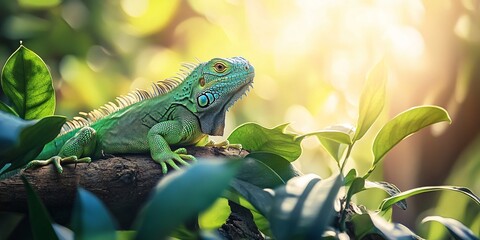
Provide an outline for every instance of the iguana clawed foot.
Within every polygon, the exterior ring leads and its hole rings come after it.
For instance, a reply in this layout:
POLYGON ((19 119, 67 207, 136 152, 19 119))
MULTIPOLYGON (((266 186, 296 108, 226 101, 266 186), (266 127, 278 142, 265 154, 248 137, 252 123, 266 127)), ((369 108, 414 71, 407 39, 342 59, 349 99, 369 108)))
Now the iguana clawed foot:
POLYGON ((45 166, 51 164, 53 164, 59 173, 63 173, 63 167, 60 165, 65 164, 90 163, 91 162, 91 158, 90 157, 86 157, 78 159, 77 156, 59 157, 61 156, 54 156, 46 160, 33 160, 28 163, 25 168, 25 169, 41 167, 41 166, 45 166))
POLYGON ((156 156, 152 156, 153 160, 157 162, 161 165, 163 174, 166 174, 168 170, 166 164, 170 165, 173 168, 177 170, 181 168, 175 162, 175 161, 185 166, 189 166, 190 164, 184 160, 195 161, 197 160, 194 156, 187 154, 187 152, 185 148, 179 148, 174 151, 167 152, 163 152, 159 154, 156 156))
POLYGON ((217 143, 215 143, 215 142, 211 140, 204 146, 209 147, 218 147, 226 149, 231 148, 237 149, 237 150, 241 151, 242 149, 242 145, 240 144, 230 144, 228 140, 225 140, 221 142, 217 143))

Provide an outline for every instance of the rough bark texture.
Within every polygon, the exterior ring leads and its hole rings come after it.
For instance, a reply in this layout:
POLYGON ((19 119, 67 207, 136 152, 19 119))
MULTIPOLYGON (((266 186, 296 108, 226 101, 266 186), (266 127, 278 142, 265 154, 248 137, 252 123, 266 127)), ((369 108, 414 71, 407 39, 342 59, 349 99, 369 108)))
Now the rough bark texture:
POLYGON ((247 209, 235 203, 236 202, 229 201, 229 205, 232 212, 224 225, 219 229, 219 233, 226 239, 250 239, 254 240, 259 239, 264 239, 260 232, 258 230, 254 222, 252 213, 247 209))
MULTIPOLYGON (((23 171, 7 179, 0 181, 0 211, 28 213, 26 194, 20 177, 21 173, 25 176, 40 196, 55 222, 62 224, 68 224, 78 185, 93 193, 102 200, 117 220, 121 228, 125 229, 131 226, 133 220, 147 199, 151 190, 163 176, 160 165, 151 160, 149 155, 124 155, 122 156, 113 156, 107 159, 100 159, 89 164, 65 165, 63 174, 58 174, 51 165, 36 169, 23 171)), ((246 152, 240 152, 235 149, 224 150, 226 149, 204 147, 189 147, 188 152, 198 158, 221 156, 244 156, 246 152)), ((243 226, 241 232, 245 233, 244 237, 257 234, 258 231, 253 223, 250 212, 242 210, 236 207, 231 215, 240 220, 248 221, 243 224, 253 228, 249 230, 243 226)))

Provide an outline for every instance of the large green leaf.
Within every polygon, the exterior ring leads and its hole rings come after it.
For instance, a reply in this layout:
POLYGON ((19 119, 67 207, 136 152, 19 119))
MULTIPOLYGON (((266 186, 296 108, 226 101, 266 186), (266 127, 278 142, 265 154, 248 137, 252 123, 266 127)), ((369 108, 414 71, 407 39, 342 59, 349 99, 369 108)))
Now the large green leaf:
MULTIPOLYGON (((52 140, 57 136, 66 120, 66 118, 62 116, 51 116, 43 118, 39 120, 26 121, 16 118, 15 120, 13 116, 4 116, 8 114, 0 113, 0 130, 5 127, 7 134, 12 134, 18 142, 14 147, 2 154, 0 154, 0 168, 9 163, 13 164, 7 169, 12 170, 23 166, 38 155, 41 151, 46 143, 52 140)), ((3 133, 0 133, 1 137, 3 133)))
POLYGON ((454 219, 450 218, 446 218, 438 216, 428 216, 423 219, 422 222, 423 223, 430 221, 436 221, 440 223, 446 227, 450 233, 455 239, 462 240, 477 240, 479 239, 470 229, 465 226, 460 222, 454 219))
POLYGON ((234 176, 239 168, 242 161, 236 160, 226 160, 224 161, 216 160, 214 161, 202 161, 189 168, 176 171, 168 175, 161 180, 157 186, 150 199, 137 218, 134 225, 137 230, 137 234, 136 239, 164 239, 178 226, 197 215, 202 211, 207 209, 222 193, 228 186, 230 181, 234 176))
POLYGON ((80 187, 77 191, 77 195, 72 215, 71 227, 75 234, 75 239, 116 239, 115 225, 109 212, 100 200, 95 195, 80 187))
POLYGON ((373 144, 374 162, 372 168, 374 168, 377 164, 384 156, 384 155, 403 139, 420 130, 430 125, 440 122, 446 121, 450 123, 451 120, 447 112, 442 108, 435 106, 418 106, 420 107, 415 107, 401 113, 384 125, 377 135, 373 144))
POLYGON ((376 120, 383 109, 385 103, 386 87, 387 80, 388 74, 386 65, 383 59, 374 66, 368 76, 363 90, 360 98, 359 109, 359 117, 357 123, 355 135, 353 139, 354 142, 362 138, 376 120))
POLYGON ((429 192, 444 190, 454 191, 462 193, 468 196, 475 202, 479 205, 480 205, 480 198, 473 193, 472 191, 467 188, 455 186, 428 186, 426 187, 421 187, 408 190, 395 195, 395 196, 390 197, 383 200, 379 208, 382 211, 384 211, 391 207, 394 204, 409 197, 419 194, 429 192))
POLYGON ((271 129, 263 127, 255 123, 247 123, 238 127, 232 132, 228 138, 229 142, 235 144, 241 144, 244 149, 254 152, 260 151, 272 153, 280 156, 291 162, 297 159, 301 153, 300 139, 296 139, 297 135, 284 132, 288 124, 283 124, 271 129))
POLYGON ((58 238, 52 226, 52 222, 45 207, 38 196, 29 183, 26 178, 22 174, 21 178, 24 184, 27 193, 27 197, 29 213, 29 218, 32 229, 32 232, 34 239, 58 239, 58 238))
POLYGON ((291 239, 296 238, 319 239, 322 235, 324 230, 331 222, 335 211, 334 204, 339 190, 343 183, 341 175, 336 175, 324 180, 319 179, 316 175, 310 174, 290 179, 285 186, 281 186, 273 191, 275 192, 272 206, 267 217, 271 224, 271 229, 276 239, 291 239))
POLYGON ((53 88, 51 75, 47 67, 41 58, 32 51, 21 45, 9 58, 3 67, 1 79, 1 85, 5 94, 13 104, 13 108, 20 117, 28 120, 33 119, 37 119, 54 114, 55 106, 55 93, 53 88))
POLYGON ((237 172, 236 178, 253 184, 262 188, 273 188, 285 184, 290 179, 300 175, 300 173, 290 162, 278 155, 266 152, 256 152, 248 154, 243 160, 242 168, 237 172))
POLYGON ((413 240, 420 239, 416 234, 402 224, 394 223, 389 222, 384 219, 378 215, 374 213, 370 213, 368 214, 359 214, 353 216, 351 222, 353 223, 354 227, 353 226, 354 231, 355 239, 364 239, 364 237, 370 234, 378 234, 382 236, 386 239, 407 240, 413 240))

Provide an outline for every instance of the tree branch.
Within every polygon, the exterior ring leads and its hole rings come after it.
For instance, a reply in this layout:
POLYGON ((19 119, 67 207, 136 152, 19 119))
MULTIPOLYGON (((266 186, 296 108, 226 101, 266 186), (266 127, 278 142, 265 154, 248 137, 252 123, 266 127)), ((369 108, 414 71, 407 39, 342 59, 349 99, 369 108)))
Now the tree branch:
MULTIPOLYGON (((150 155, 124 155, 97 160, 89 164, 65 165, 63 174, 58 174, 52 165, 47 166, 32 170, 25 170, 9 178, 0 181, 0 211, 28 213, 27 196, 19 175, 24 175, 36 190, 55 222, 68 225, 77 187, 80 186, 93 193, 102 200, 118 222, 122 230, 129 227, 140 209, 148 198, 151 190, 163 176, 160 165, 151 160, 150 155)), ((235 149, 224 149, 208 147, 188 147, 187 151, 198 158, 227 157, 239 157, 239 151, 235 149)), ((242 151, 240 155, 245 156, 246 152, 242 151)))

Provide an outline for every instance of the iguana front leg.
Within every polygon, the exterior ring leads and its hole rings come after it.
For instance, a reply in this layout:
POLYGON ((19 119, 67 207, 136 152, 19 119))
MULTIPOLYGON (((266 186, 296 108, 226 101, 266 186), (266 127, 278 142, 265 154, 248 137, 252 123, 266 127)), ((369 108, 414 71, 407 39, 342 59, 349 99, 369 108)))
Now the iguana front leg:
POLYGON ((79 158, 82 156, 87 156, 91 154, 94 150, 96 143, 96 132, 93 128, 89 127, 82 127, 73 137, 66 141, 62 147, 57 155, 53 156, 46 160, 35 160, 31 161, 26 165, 25 169, 43 166, 53 163, 59 173, 62 173, 63 171, 61 164, 82 163, 88 163, 92 161, 90 157, 79 158))
POLYGON ((190 160, 194 161, 196 160, 192 155, 188 155, 185 148, 180 148, 174 151, 171 150, 170 145, 174 145, 179 143, 192 134, 190 131, 194 131, 195 126, 188 125, 194 123, 186 122, 183 123, 177 120, 170 120, 168 121, 161 122, 155 125, 149 130, 147 138, 150 149, 152 159, 160 164, 162 168, 162 173, 167 174, 167 168, 166 163, 175 169, 179 169, 178 165, 174 162, 176 161, 183 165, 188 165, 190 164, 184 160, 190 160))

